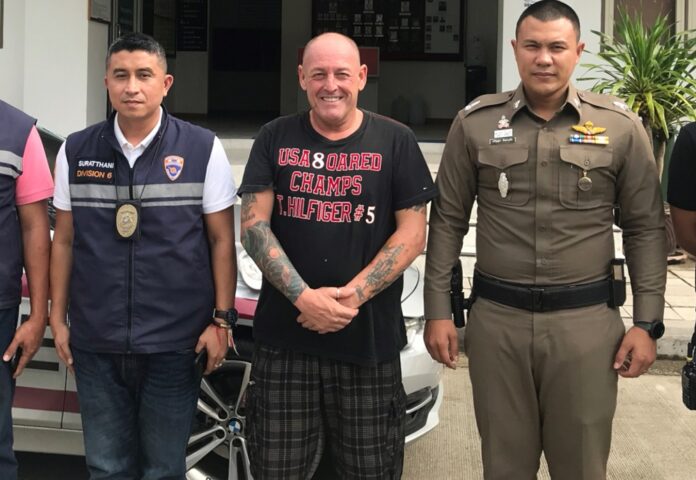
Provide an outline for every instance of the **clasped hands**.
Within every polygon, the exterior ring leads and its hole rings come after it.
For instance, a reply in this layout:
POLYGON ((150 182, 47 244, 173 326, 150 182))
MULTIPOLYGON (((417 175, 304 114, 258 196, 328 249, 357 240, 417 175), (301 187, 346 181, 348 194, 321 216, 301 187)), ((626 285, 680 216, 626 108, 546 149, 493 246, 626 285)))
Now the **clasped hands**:
POLYGON ((348 325, 357 314, 360 303, 354 287, 343 287, 322 287, 315 289, 307 287, 299 296, 295 302, 295 306, 300 310, 301 314, 297 317, 297 321, 305 328, 322 334, 336 332, 348 325))

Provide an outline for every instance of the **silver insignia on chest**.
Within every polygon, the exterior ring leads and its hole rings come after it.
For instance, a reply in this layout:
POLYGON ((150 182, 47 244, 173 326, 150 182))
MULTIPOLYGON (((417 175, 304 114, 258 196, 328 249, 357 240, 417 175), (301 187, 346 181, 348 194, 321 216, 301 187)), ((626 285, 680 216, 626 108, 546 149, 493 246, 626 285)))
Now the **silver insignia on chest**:
POLYGON ((505 172, 501 172, 499 176, 498 183, 498 187, 500 194, 502 198, 506 198, 508 193, 509 187, 509 182, 508 180, 505 172))
POLYGON ((500 129, 509 129, 510 125, 510 123, 508 119, 503 114, 497 124, 497 128, 500 129))

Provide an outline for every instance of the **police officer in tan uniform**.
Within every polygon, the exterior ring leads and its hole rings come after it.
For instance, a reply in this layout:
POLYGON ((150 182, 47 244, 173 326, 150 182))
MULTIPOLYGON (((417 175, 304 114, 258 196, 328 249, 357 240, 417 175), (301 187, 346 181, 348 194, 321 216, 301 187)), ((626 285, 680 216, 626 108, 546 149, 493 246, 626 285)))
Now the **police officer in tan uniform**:
POLYGON ((661 335, 666 271, 662 201, 655 166, 647 136, 638 118, 619 99, 578 90, 569 81, 585 45, 579 41, 579 18, 569 6, 554 0, 543 0, 527 8, 518 20, 516 38, 512 43, 522 82, 517 90, 480 97, 460 111, 451 126, 437 178, 440 194, 431 211, 425 283, 426 344, 433 358, 454 369, 457 361, 457 340, 450 303, 450 271, 458 258, 475 198, 478 202, 477 263, 473 287, 475 298, 466 328, 465 340, 486 479, 535 479, 543 450, 553 479, 605 479, 617 393, 617 375, 634 378, 645 372, 656 358, 656 338, 661 335), (615 204, 620 208, 625 253, 632 285, 634 327, 625 332, 618 307, 622 302, 621 266, 614 258, 612 226, 615 204))

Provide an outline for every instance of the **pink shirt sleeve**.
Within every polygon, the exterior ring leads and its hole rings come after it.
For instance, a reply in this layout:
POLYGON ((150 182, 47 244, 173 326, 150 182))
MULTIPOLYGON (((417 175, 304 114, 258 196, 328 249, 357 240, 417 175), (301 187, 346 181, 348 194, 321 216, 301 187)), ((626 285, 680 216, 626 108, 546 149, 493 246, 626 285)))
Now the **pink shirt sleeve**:
POLYGON ((53 195, 53 182, 44 149, 38 131, 33 126, 28 137, 24 152, 22 166, 23 173, 16 179, 16 205, 24 205, 47 199, 53 195))

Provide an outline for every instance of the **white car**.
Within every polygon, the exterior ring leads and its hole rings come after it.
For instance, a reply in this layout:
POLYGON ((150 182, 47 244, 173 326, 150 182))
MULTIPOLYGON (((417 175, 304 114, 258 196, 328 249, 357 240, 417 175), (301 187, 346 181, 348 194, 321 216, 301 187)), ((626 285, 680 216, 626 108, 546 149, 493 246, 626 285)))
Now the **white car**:
MULTIPOLYGON (((238 283, 236 295, 236 306, 241 316, 235 336, 240 356, 230 354, 222 367, 203 379, 198 404, 198 412, 187 455, 188 478, 192 480, 216 478, 239 479, 251 479, 245 437, 244 393, 249 379, 253 342, 251 337, 252 323, 261 281, 261 273, 237 241, 238 263, 238 283)), ((13 404, 14 448, 18 451, 80 455, 84 454, 78 398, 74 379, 57 357, 50 331, 48 328, 41 348, 18 380, 13 404)), ((407 396, 406 443, 410 442, 434 428, 439 422, 438 412, 442 401, 443 393, 441 378, 443 368, 429 357, 423 341, 422 268, 417 267, 423 262, 416 262, 405 272, 402 304, 409 342, 401 353, 403 383, 407 396)), ((25 319, 29 311, 29 301, 25 283, 19 321, 25 319)), ((50 138, 46 138, 47 132, 41 131, 43 139, 52 160, 50 138)), ((237 236, 239 231, 239 207, 235 212, 237 236)))

